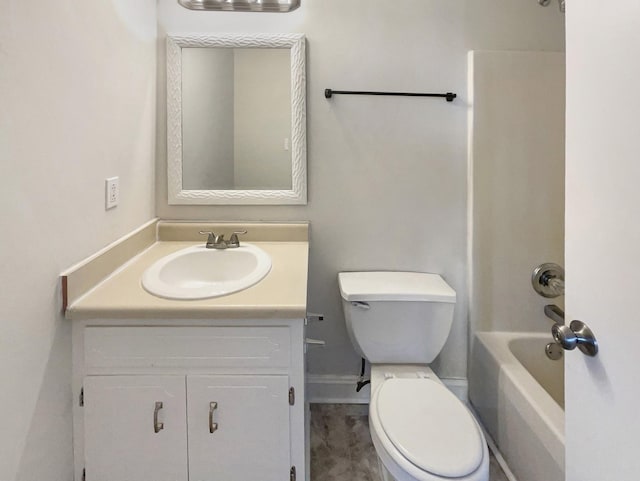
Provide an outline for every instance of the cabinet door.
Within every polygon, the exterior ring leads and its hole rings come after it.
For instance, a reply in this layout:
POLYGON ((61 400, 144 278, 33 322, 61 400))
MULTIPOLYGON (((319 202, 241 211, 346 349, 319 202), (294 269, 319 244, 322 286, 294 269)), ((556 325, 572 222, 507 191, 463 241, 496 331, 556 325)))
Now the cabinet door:
POLYGON ((290 461, 290 440, 288 390, 289 386, 288 376, 280 375, 221 375, 217 376, 187 376, 187 418, 189 438, 189 481, 280 481, 289 479, 290 461))
POLYGON ((186 409, 185 376, 87 376, 84 383, 84 448, 86 481, 187 481, 187 437, 185 413, 186 409))

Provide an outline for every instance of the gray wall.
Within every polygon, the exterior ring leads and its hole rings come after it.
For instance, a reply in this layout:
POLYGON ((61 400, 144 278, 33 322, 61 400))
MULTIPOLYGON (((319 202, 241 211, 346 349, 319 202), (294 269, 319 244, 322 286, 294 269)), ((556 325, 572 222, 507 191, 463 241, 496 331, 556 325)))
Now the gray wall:
POLYGON ((234 49, 216 48, 183 48, 182 53, 182 121, 183 143, 183 187, 188 190, 231 189, 234 185, 234 49))
POLYGON ((471 289, 470 317, 472 328, 479 331, 528 331, 549 332, 552 322, 543 315, 544 305, 550 303, 563 304, 563 297, 551 300, 541 297, 533 290, 530 279, 533 268, 546 261, 564 265, 564 222, 565 58, 563 53, 481 51, 472 53, 473 77, 472 86, 474 102, 472 129, 473 134, 472 155, 473 183, 471 289))
MULTIPOLYGON (((467 50, 476 49, 564 50, 563 18, 555 8, 542 8, 533 0, 303 0, 301 8, 290 14, 208 13, 187 11, 172 0, 159 0, 159 33, 300 32, 307 36, 308 154, 309 202, 307 206, 171 206, 167 204, 164 70, 160 67, 157 183, 157 214, 168 219, 264 220, 310 220, 312 225, 309 282, 309 310, 326 314, 324 323, 309 326, 308 335, 327 340, 327 348, 310 350, 307 369, 314 374, 356 374, 360 362, 347 338, 337 285, 337 273, 343 270, 398 269, 441 273, 460 295, 450 339, 434 367, 442 377, 466 377, 468 308, 467 279, 467 50), (324 88, 375 90, 455 92, 460 96, 453 104, 433 99, 337 96, 329 102, 323 95, 324 88)), ((165 54, 161 51, 159 61, 162 66, 165 54)))
POLYGON ((291 189, 292 184, 291 169, 291 150, 284 150, 285 137, 290 139, 291 125, 291 57, 289 49, 254 49, 235 49, 235 96, 234 137, 235 155, 234 159, 235 185, 236 189, 291 189))

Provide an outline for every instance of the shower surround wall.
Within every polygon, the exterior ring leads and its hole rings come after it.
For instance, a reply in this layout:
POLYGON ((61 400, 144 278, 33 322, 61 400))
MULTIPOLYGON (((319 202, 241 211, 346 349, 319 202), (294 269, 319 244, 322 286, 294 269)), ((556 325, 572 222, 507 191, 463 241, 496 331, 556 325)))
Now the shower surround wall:
POLYGON ((543 305, 550 303, 562 304, 563 297, 551 300, 540 297, 531 286, 531 271, 542 262, 564 263, 564 168, 565 56, 561 53, 539 52, 477 51, 469 53, 469 81, 472 107, 470 119, 470 220, 471 250, 470 254, 471 286, 470 318, 472 331, 508 331, 549 332, 552 322, 543 315, 543 305))
POLYGON ((325 322, 309 325, 308 336, 327 340, 326 348, 311 349, 307 357, 312 398, 329 400, 355 395, 352 382, 360 364, 346 333, 337 284, 337 272, 345 270, 405 270, 441 273, 459 294, 454 323, 447 345, 434 366, 441 378, 466 378, 468 306, 467 297, 467 100, 466 95, 467 51, 474 49, 524 49, 562 51, 564 47, 563 17, 555 9, 543 8, 527 0, 502 1, 486 0, 406 0, 391 2, 384 0, 304 0, 300 8, 289 14, 194 12, 180 7, 175 0, 158 0, 160 39, 158 109, 157 213, 160 217, 174 219, 261 220, 311 220, 309 310, 325 313, 325 322), (307 206, 173 206, 167 205, 164 35, 191 33, 276 33, 303 32, 307 39, 307 109, 309 202, 307 206), (452 104, 439 99, 337 96, 331 100, 324 99, 323 89, 457 92, 459 96, 452 104))
POLYGON ((0 194, 0 262, 3 283, 0 292, 0 413, 0 481, 67 481, 73 478, 71 414, 71 356, 70 325, 61 314, 60 272, 154 217, 155 113, 156 91, 156 0, 113 0, 82 2, 67 0, 36 2, 0 1, 0 176, 3 185, 0 194), (120 177, 120 206, 105 212, 104 178, 116 175, 120 177))

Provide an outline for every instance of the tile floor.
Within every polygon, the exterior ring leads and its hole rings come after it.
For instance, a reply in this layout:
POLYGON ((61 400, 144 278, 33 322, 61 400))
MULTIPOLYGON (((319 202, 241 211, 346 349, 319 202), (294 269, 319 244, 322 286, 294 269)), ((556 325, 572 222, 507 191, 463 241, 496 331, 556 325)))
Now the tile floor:
MULTIPOLYGON (((368 423, 368 406, 355 404, 311 404, 311 481, 381 481, 378 469, 378 460, 370 437, 368 423)), ((491 454, 490 475, 490 481, 509 481, 493 456, 491 454)))

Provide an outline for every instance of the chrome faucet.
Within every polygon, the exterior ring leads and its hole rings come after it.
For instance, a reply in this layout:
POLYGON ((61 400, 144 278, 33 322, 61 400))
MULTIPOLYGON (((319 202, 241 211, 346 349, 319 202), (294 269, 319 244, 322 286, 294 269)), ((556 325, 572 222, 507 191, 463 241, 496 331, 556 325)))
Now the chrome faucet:
POLYGON ((208 235, 206 246, 207 249, 220 249, 235 248, 240 247, 240 243, 238 235, 246 234, 248 232, 245 230, 243 231, 237 231, 233 232, 229 240, 225 240, 223 234, 218 235, 211 231, 200 231, 199 233, 202 235, 208 235))

